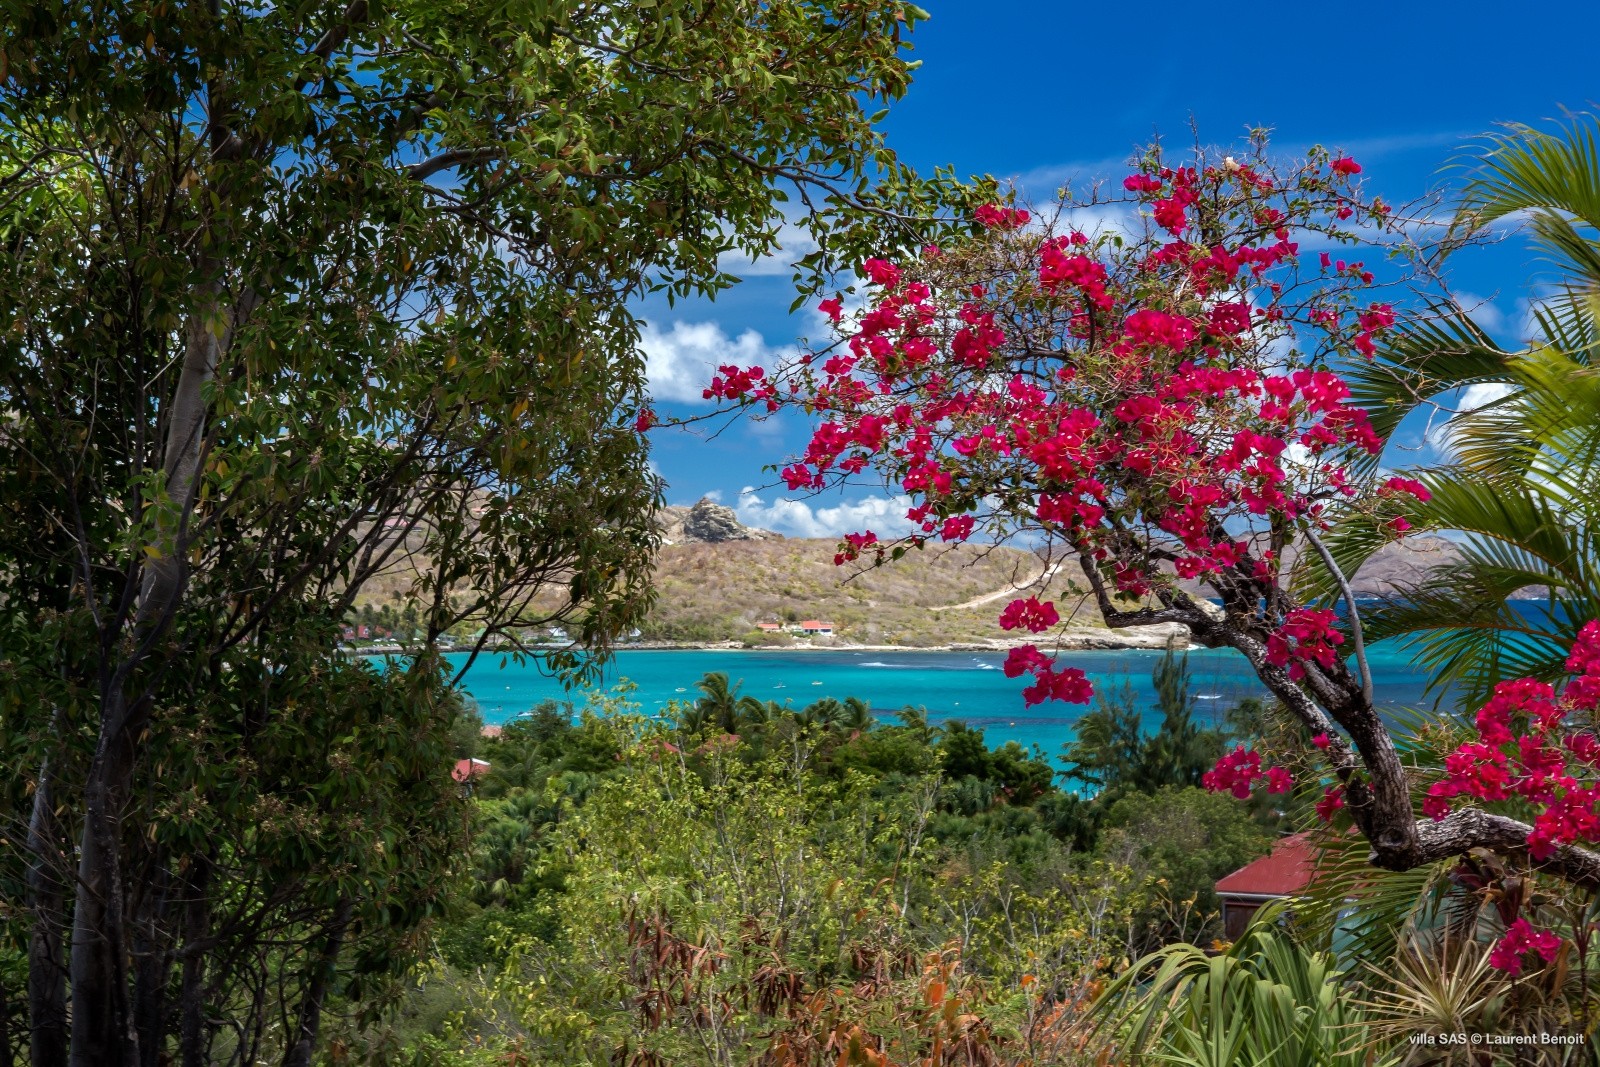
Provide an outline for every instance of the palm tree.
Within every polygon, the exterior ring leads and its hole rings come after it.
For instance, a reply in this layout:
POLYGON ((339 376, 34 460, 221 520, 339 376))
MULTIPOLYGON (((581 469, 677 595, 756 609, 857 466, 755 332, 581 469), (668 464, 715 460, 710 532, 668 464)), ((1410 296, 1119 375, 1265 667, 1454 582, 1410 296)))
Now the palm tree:
POLYGON ((921 741, 927 742, 933 737, 935 730, 930 724, 926 707, 908 704, 895 714, 902 727, 910 731, 921 741))
MULTIPOLYGON (((1535 243, 1560 276, 1554 295, 1535 310, 1537 334, 1525 351, 1503 350, 1454 302, 1436 304, 1430 317, 1399 332, 1379 359, 1346 375, 1379 432, 1391 436, 1406 416, 1424 407, 1448 411, 1465 388, 1488 402, 1453 414, 1446 427, 1454 462, 1418 475, 1432 498, 1404 509, 1413 525, 1461 534, 1461 562, 1435 572, 1365 619, 1369 640, 1396 636, 1406 641, 1439 690, 1454 686, 1463 701, 1478 701, 1500 679, 1528 675, 1552 680, 1561 674, 1567 651, 1583 622, 1600 615, 1600 548, 1596 513, 1600 506, 1600 269, 1600 123, 1588 115, 1552 134, 1519 125, 1489 140, 1464 192, 1454 225, 1465 232, 1521 214, 1535 243), (1509 598, 1532 587, 1545 591, 1543 612, 1516 611, 1509 598)), ((1356 518, 1334 536, 1332 548, 1344 573, 1351 574, 1387 537, 1376 524, 1356 518)), ((1331 578, 1308 574, 1308 589, 1332 593, 1331 578)))
POLYGON ((763 701, 753 696, 746 695, 738 698, 736 705, 737 718, 740 725, 746 727, 755 727, 764 726, 772 720, 779 709, 773 701, 763 701))
POLYGON ((870 703, 857 697, 848 697, 843 703, 843 714, 840 721, 841 728, 848 731, 867 731, 876 721, 871 709, 870 703))
POLYGON ((802 713, 802 719, 805 724, 819 726, 826 731, 830 731, 838 725, 845 712, 844 704, 832 697, 824 697, 806 707, 802 713))
POLYGON ((694 703, 694 720, 702 726, 714 726, 724 733, 736 733, 739 722, 739 683, 731 683, 727 672, 717 671, 707 673, 696 685, 703 695, 694 703))

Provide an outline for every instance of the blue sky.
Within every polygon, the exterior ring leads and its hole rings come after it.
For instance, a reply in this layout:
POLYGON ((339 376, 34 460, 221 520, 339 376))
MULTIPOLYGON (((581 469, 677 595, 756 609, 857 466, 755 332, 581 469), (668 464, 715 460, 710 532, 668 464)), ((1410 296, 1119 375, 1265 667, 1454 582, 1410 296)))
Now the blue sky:
MULTIPOLYGON (((892 109, 883 128, 900 157, 922 170, 953 163, 960 174, 986 173, 1013 180, 1024 194, 1042 200, 1063 183, 1122 177, 1127 156, 1157 135, 1182 143, 1193 120, 1208 143, 1239 141, 1250 127, 1270 127, 1275 147, 1290 156, 1315 143, 1343 149, 1362 162, 1368 190, 1402 204, 1451 182, 1446 166, 1478 135, 1507 120, 1542 125, 1568 111, 1600 110, 1594 48, 1600 33, 1600 3, 1374 3, 1235 5, 1157 3, 1090 5, 994 0, 922 0, 933 17, 912 35, 913 57, 923 61, 907 97, 892 109)), ((787 416, 764 423, 734 422, 717 432, 663 428, 652 433, 653 461, 667 482, 669 503, 690 503, 706 494, 736 508, 744 521, 792 535, 832 537, 868 526, 887 534, 904 511, 891 490, 867 485, 821 497, 794 497, 763 466, 781 462, 805 446, 806 422, 787 416)), ((786 264, 756 264, 742 284, 713 303, 647 304, 645 342, 658 409, 666 416, 693 416, 711 408, 698 398, 715 362, 773 364, 803 336, 825 337, 815 313, 787 314, 794 296, 786 264)), ((1515 342, 1542 270, 1534 253, 1513 233, 1495 246, 1464 253, 1451 268, 1451 288, 1480 306, 1480 322, 1505 343, 1515 342)))

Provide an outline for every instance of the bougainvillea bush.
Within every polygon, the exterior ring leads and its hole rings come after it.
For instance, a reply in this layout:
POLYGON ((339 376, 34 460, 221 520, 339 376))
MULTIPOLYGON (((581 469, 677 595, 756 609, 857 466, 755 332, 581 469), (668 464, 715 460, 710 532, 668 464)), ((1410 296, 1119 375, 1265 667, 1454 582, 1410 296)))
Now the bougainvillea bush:
MULTIPOLYGON (((1348 603, 1350 590, 1322 538, 1334 522, 1403 537, 1405 504, 1427 496, 1423 484, 1380 467, 1383 444, 1338 371, 1374 355, 1397 316, 1366 256, 1396 227, 1389 206, 1361 195, 1358 162, 1319 151, 1295 166, 1273 166, 1259 141, 1241 158, 1200 151, 1177 166, 1153 151, 1123 183, 1118 226, 1077 229, 1075 217, 1106 218, 1115 203, 1084 214, 1069 204, 1041 218, 1008 203, 978 210, 970 240, 902 261, 869 260, 860 267, 867 299, 852 315, 837 296, 820 305, 838 329, 835 342, 783 368, 722 367, 706 395, 765 411, 800 408, 816 421, 808 448, 781 472, 790 490, 819 490, 870 471, 910 497, 911 534, 891 539, 867 529, 844 538, 837 562, 884 563, 916 548, 975 537, 1025 540, 1050 556, 1059 591, 1069 567, 1110 627, 1179 622, 1204 646, 1235 648, 1313 738, 1324 790, 1318 813, 1351 821, 1369 841, 1374 865, 1400 871, 1482 848, 1595 890, 1600 884, 1592 769, 1599 744, 1569 714, 1588 698, 1587 666, 1564 702, 1516 682, 1482 724, 1504 728, 1455 758, 1441 786, 1419 796, 1375 705, 1356 613, 1296 595, 1292 569, 1321 566, 1348 603), (1497 805, 1496 767, 1529 810, 1497 805)), ((1089 701, 1087 678, 1052 655, 1048 638, 1073 608, 1061 593, 1007 603, 997 625, 1038 637, 1008 654, 1006 674, 1026 680, 1023 701, 1089 701)), ((1207 779, 1212 788, 1240 793, 1291 788, 1287 771, 1244 749, 1227 755, 1207 779)), ((1549 942, 1521 930, 1530 952, 1547 952, 1549 942)))

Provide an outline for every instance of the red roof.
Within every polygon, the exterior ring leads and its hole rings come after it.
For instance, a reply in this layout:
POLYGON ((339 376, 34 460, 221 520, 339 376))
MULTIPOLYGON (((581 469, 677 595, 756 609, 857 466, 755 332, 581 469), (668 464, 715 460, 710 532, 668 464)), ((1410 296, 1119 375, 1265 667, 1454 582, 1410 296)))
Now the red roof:
POLYGON ((1310 840, 1311 834, 1307 832, 1288 836, 1279 840, 1269 854, 1225 876, 1214 885, 1218 895, 1246 895, 1276 897, 1292 896, 1301 893, 1312 881, 1319 850, 1310 840))
POLYGON ((464 783, 474 778, 484 775, 490 770, 491 766, 487 761, 474 758, 458 760, 451 773, 455 781, 464 783))
POLYGON ((833 628, 833 624, 827 621, 811 620, 806 620, 800 624, 802 629, 833 628))

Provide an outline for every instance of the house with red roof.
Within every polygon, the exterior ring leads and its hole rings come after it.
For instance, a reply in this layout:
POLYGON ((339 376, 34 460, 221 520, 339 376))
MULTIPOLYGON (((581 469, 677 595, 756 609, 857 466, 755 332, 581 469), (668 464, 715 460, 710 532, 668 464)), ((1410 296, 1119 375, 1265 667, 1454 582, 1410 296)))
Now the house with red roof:
POLYGON ((485 775, 491 770, 491 764, 484 760, 473 758, 468 758, 457 761, 452 771, 452 777, 457 783, 469 784, 476 779, 485 775))
POLYGON ((800 623, 800 629, 804 634, 813 636, 818 635, 832 635, 834 628, 832 622, 816 620, 805 620, 800 623))
POLYGON ((1310 831, 1282 837, 1268 854, 1227 875, 1215 883, 1215 890, 1221 901, 1225 940, 1238 940, 1258 909, 1270 901, 1301 896, 1313 879, 1320 850, 1312 843, 1310 831))

